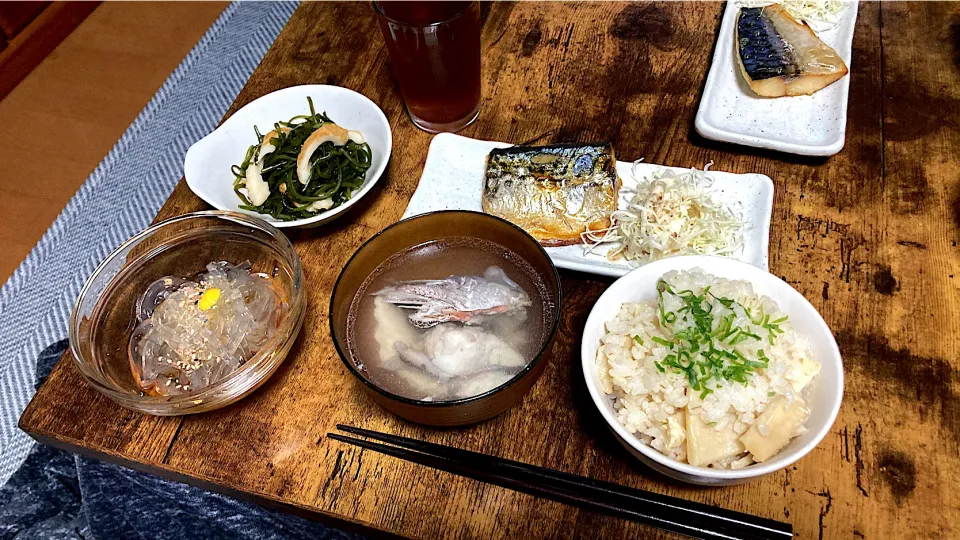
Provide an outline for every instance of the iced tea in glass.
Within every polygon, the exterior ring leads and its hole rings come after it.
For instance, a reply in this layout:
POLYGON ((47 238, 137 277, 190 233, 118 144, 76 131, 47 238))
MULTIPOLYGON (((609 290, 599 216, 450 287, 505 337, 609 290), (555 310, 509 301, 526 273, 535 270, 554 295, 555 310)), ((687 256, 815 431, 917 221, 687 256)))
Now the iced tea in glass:
POLYGON ((479 114, 481 79, 479 2, 401 1, 375 1, 374 5, 395 74, 411 121, 420 128, 429 132, 455 132, 472 123, 479 114))

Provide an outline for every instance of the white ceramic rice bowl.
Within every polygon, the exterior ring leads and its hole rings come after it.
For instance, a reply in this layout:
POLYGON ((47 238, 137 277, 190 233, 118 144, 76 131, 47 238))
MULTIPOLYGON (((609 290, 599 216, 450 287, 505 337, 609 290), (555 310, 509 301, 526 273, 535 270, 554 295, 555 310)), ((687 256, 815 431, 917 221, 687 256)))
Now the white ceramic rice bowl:
POLYGON ((820 314, 802 295, 778 277, 748 264, 731 259, 708 256, 682 256, 660 260, 635 269, 612 284, 600 297, 589 314, 584 331, 581 351, 582 369, 591 398, 619 442, 633 455, 649 467, 673 479, 700 485, 731 485, 745 482, 789 466, 813 450, 830 430, 838 413, 843 393, 843 370, 840 353, 833 335, 820 314), (623 303, 657 300, 656 285, 660 277, 672 270, 687 270, 697 268, 720 278, 749 281, 757 293, 773 298, 798 332, 809 339, 813 352, 821 365, 821 372, 815 380, 808 402, 810 416, 806 423, 808 432, 794 439, 774 457, 765 462, 734 470, 716 469, 694 466, 672 460, 644 443, 620 424, 614 412, 613 398, 606 395, 601 388, 596 370, 596 353, 607 322, 615 317, 623 303))

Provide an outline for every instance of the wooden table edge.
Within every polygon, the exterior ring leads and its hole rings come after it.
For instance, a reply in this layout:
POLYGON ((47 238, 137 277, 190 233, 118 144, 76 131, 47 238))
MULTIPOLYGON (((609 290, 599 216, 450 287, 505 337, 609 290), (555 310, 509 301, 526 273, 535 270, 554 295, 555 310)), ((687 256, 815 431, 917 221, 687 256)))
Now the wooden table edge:
MULTIPOLYGON (((311 507, 288 502, 265 494, 246 491, 232 485, 222 484, 187 474, 172 468, 163 463, 142 463, 131 460, 111 451, 93 451, 82 446, 78 443, 56 438, 52 435, 43 432, 31 424, 34 400, 31 400, 18 422, 18 427, 37 442, 61 450, 111 464, 118 465, 131 470, 156 476, 166 480, 181 483, 239 500, 252 503, 267 509, 292 515, 338 529, 359 534, 366 537, 390 539, 407 538, 394 531, 388 531, 378 528, 374 524, 358 520, 352 520, 311 507)), ((68 361, 69 350, 61 358, 59 362, 68 361)))

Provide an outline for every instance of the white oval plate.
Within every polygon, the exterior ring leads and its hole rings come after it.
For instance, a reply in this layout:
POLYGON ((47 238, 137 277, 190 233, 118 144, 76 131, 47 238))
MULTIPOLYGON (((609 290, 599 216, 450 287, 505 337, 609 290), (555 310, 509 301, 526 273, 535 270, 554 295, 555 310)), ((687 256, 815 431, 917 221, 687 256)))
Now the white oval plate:
POLYGON ((199 197, 216 209, 236 211, 256 216, 269 222, 277 228, 314 227, 330 221, 342 214, 368 193, 381 176, 389 159, 392 148, 392 136, 389 123, 382 111, 373 101, 359 93, 342 87, 323 85, 302 85, 282 89, 258 98, 240 109, 213 132, 191 146, 186 153, 184 168, 187 186, 199 197), (263 133, 269 132, 277 121, 285 121, 298 114, 309 114, 308 96, 312 98, 316 110, 327 114, 337 124, 349 130, 360 131, 370 146, 372 154, 372 162, 362 186, 348 201, 338 207, 309 218, 290 221, 279 221, 270 216, 240 209, 241 202, 233 190, 234 177, 230 166, 241 163, 249 146, 256 143, 254 125, 263 133))
POLYGON ((592 308, 585 325, 581 346, 582 371, 593 402, 617 438, 630 453, 655 470, 674 479, 701 485, 725 485, 741 483, 783 468, 797 461, 816 447, 829 431, 837 416, 843 395, 844 377, 841 355, 831 330, 821 316, 805 297, 778 277, 756 267, 731 259, 708 256, 678 256, 649 263, 620 278, 603 293, 592 308), (787 446, 768 461, 740 469, 730 470, 699 467, 674 461, 645 444, 618 421, 613 405, 613 399, 601 389, 596 367, 596 356, 606 323, 614 318, 624 302, 656 301, 657 297, 656 285, 662 275, 673 270, 688 270, 698 268, 719 278, 750 282, 756 294, 769 296, 789 318, 794 329, 809 340, 814 354, 821 364, 821 371, 814 383, 809 401, 811 412, 806 424, 808 432, 791 440, 787 446))
MULTIPOLYGON (((512 146, 507 143, 477 140, 457 135, 444 133, 435 136, 431 142, 423 172, 416 191, 412 197, 402 218, 439 210, 470 210, 482 212, 482 194, 487 154, 493 149, 512 146)), ((768 268, 768 247, 773 198, 773 183, 769 177, 759 174, 738 174, 709 170, 714 182, 708 190, 717 200, 729 205, 738 205, 748 225, 744 237, 745 248, 732 257, 765 270, 768 268)), ((611 246, 601 246, 596 250, 586 254, 583 245, 544 248, 557 267, 582 272, 615 277, 622 276, 636 268, 624 260, 610 261, 605 257, 611 246)), ((679 173, 685 169, 645 163, 634 163, 618 161, 616 167, 623 184, 620 195, 620 207, 625 208, 628 202, 628 190, 635 187, 638 182, 663 169, 670 169, 679 173)))

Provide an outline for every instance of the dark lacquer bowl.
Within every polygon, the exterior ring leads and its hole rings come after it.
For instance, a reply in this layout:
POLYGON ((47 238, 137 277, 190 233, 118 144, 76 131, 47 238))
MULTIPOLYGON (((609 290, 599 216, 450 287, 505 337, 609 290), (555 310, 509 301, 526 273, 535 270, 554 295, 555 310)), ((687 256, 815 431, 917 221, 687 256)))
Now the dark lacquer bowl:
POLYGON ((544 370, 558 325, 561 302, 561 293, 558 273, 549 257, 537 241, 520 228, 502 219, 486 214, 467 211, 439 211, 410 218, 389 226, 361 246, 343 269, 333 290, 330 309, 330 322, 333 341, 345 365, 377 403, 396 415, 418 423, 440 426, 455 426, 475 423, 494 417, 522 400, 544 370), (499 386, 477 396, 447 401, 424 401, 407 398, 388 391, 369 380, 365 372, 356 366, 363 364, 347 344, 347 321, 351 303, 367 277, 382 263, 392 256, 415 246, 449 237, 470 237, 492 241, 510 249, 531 265, 545 286, 545 292, 540 299, 549 309, 547 328, 535 358, 516 376, 499 386))

